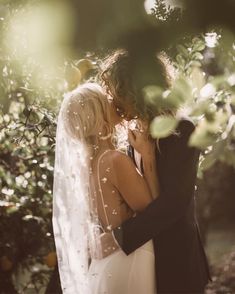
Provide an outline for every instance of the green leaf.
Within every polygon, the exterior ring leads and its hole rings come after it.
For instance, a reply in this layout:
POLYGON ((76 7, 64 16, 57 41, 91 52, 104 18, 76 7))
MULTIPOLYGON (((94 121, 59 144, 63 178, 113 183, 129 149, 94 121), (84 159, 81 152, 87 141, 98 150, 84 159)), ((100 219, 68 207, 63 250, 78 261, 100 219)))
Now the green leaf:
POLYGON ((205 44, 206 43, 201 40, 199 40, 193 47, 193 51, 200 51, 204 50, 206 46, 205 44))
POLYGON ((210 154, 206 156, 202 162, 200 166, 200 167, 203 171, 210 168, 211 167, 212 167, 217 160, 217 156, 216 158, 215 154, 210 154))
POLYGON ((199 52, 195 52, 194 54, 193 52, 192 58, 195 60, 202 60, 204 58, 202 54, 199 52))
POLYGON ((163 89, 160 87, 153 85, 148 85, 150 86, 146 86, 143 90, 145 101, 147 103, 153 104, 157 103, 158 100, 161 99, 162 93, 163 93, 163 89))
POLYGON ((192 40, 193 44, 198 44, 196 43, 203 41, 198 37, 194 37, 192 40))
POLYGON ((181 76, 175 81, 172 87, 171 92, 167 97, 166 99, 168 102, 176 107, 178 107, 185 103, 187 101, 192 100, 193 96, 192 95, 192 90, 191 86, 189 82, 186 77, 181 76))
POLYGON ((226 82, 226 77, 223 75, 219 75, 217 76, 216 76, 212 78, 211 77, 210 83, 214 85, 215 87, 219 87, 226 82))
POLYGON ((215 142, 215 138, 214 135, 208 132, 194 132, 191 136, 189 141, 189 145, 195 147, 196 147, 203 150, 210 146, 215 142))
POLYGON ((178 120, 172 116, 157 116, 152 122, 150 126, 150 132, 153 138, 164 138, 170 135, 174 131, 178 124, 178 120))
POLYGON ((192 60, 194 61, 190 61, 190 63, 189 63, 191 67, 201 67, 202 66, 201 62, 197 60, 192 60))
POLYGON ((190 110, 190 115, 193 116, 199 116, 204 115, 204 114, 209 107, 209 106, 211 102, 208 100, 204 100, 206 101, 201 101, 196 103, 193 105, 192 106, 190 110))
POLYGON ((224 116, 222 112, 217 112, 216 115, 215 120, 212 122, 207 121, 205 118, 200 121, 196 129, 191 136, 189 142, 190 146, 192 146, 196 147, 200 149, 205 149, 210 146, 215 144, 221 131, 222 124, 224 119, 224 116))
POLYGON ((178 45, 176 46, 178 51, 178 52, 184 56, 184 57, 188 57, 188 53, 189 53, 187 49, 182 45, 178 45))
POLYGON ((235 98, 234 94, 231 98, 231 103, 234 107, 235 105, 235 98))
POLYGON ((169 91, 165 91, 160 87, 153 85, 149 85, 151 86, 147 86, 143 89, 144 99, 146 104, 150 106, 153 112, 158 112, 158 113, 167 109, 167 110, 174 109, 176 108, 177 104, 173 101, 168 100, 167 96, 169 91))
POLYGON ((204 86, 206 82, 205 83, 205 78, 202 71, 199 67, 194 67, 192 70, 191 75, 191 79, 192 81, 194 86, 196 87, 197 91, 198 91, 204 86))
POLYGON ((179 54, 176 56, 176 60, 178 64, 178 66, 180 66, 184 67, 185 65, 185 59, 179 54))

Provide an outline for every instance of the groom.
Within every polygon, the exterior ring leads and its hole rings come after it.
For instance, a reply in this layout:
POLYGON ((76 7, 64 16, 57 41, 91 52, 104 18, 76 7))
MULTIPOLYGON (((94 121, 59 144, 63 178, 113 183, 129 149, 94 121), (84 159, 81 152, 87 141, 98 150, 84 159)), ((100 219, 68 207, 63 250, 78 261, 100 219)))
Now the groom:
MULTIPOLYGON (((160 196, 156 199, 142 212, 135 217, 128 220, 119 227, 114 230, 112 234, 106 234, 104 243, 110 248, 114 242, 128 255, 151 239, 153 240, 156 259, 156 281, 158 294, 165 293, 169 294, 178 293, 185 293, 189 294, 204 293, 204 289, 210 278, 207 261, 201 241, 197 222, 195 214, 195 203, 194 192, 199 156, 199 151, 194 148, 188 146, 188 140, 194 129, 193 123, 186 119, 181 121, 175 133, 166 138, 159 140, 159 145, 156 149, 157 167, 159 176, 160 188, 160 196)), ((101 77, 103 83, 109 95, 113 97, 114 104, 116 105, 119 115, 127 119, 134 118, 138 113, 138 104, 136 101, 138 85, 135 84, 135 80, 131 69, 133 64, 127 51, 119 50, 106 58, 103 67, 101 77)), ((160 75, 163 83, 167 87, 169 81, 167 79, 168 75, 167 68, 162 60, 158 58, 156 62, 158 63, 160 75)), ((134 158, 134 150, 130 148, 130 154, 134 158)))

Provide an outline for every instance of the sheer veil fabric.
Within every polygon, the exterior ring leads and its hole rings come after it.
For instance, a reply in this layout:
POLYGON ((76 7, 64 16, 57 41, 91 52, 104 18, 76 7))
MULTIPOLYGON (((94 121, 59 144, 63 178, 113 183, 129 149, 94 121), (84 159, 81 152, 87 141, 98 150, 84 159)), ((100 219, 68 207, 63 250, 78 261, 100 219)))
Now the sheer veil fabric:
POLYGON ((70 135, 66 127, 66 111, 71 95, 76 95, 76 91, 66 94, 59 113, 57 125, 55 158, 53 192, 53 215, 52 219, 58 262, 59 271, 62 289, 64 294, 90 294, 87 278, 91 250, 99 250, 98 238, 95 237, 99 233, 97 213, 95 199, 91 199, 89 191, 89 151, 81 136, 79 140, 70 135))
MULTIPOLYGON (((87 114, 92 104, 85 98, 98 93, 102 94, 100 86, 96 84, 84 84, 66 95, 61 106, 57 124, 53 193, 53 226, 60 278, 63 294, 102 294, 106 293, 115 294, 140 294, 144 293, 155 294, 156 290, 155 272, 154 268, 155 258, 152 241, 146 243, 128 256, 120 249, 103 259, 97 258, 90 259, 92 255, 96 257, 102 255, 100 240, 100 224, 98 218, 98 198, 92 182, 91 167, 92 148, 96 147, 92 140, 85 138, 88 128, 93 129, 92 116, 87 114)), ((118 200, 115 205, 124 205, 121 196, 117 193, 118 200)), ((99 191, 100 197, 104 199, 101 185, 99 191)), ((99 172, 97 172, 98 182, 100 179, 99 172)), ((103 207, 105 212, 105 205, 103 200, 103 207)), ((110 219, 106 216, 108 224, 110 219)), ((98 171, 99 169, 99 161, 98 157, 98 171)))

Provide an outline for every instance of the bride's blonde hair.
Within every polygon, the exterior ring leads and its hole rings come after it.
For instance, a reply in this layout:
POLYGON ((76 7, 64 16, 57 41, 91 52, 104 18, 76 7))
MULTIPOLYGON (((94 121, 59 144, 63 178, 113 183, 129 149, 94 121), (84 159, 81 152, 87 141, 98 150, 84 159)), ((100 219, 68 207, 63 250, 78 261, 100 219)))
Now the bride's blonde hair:
POLYGON ((101 136, 101 130, 103 136, 112 133, 112 128, 110 122, 110 110, 107 97, 102 89, 98 84, 94 83, 86 83, 80 86, 79 86, 73 91, 68 94, 65 98, 63 110, 63 115, 65 123, 65 126, 72 138, 77 139, 83 141, 89 145, 95 145, 97 142, 99 136, 101 136))

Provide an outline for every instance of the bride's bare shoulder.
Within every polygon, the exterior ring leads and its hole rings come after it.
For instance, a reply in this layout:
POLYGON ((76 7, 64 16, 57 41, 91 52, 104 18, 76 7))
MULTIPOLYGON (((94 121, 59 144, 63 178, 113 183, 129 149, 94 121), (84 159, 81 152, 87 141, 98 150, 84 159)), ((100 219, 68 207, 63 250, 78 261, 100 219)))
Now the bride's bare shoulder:
POLYGON ((124 151, 116 150, 108 150, 111 152, 108 152, 105 154, 106 158, 115 162, 121 160, 125 160, 126 158, 130 158, 129 157, 124 151))
POLYGON ((117 150, 110 150, 110 152, 106 152, 106 153, 103 157, 102 163, 105 165, 109 165, 114 167, 117 168, 123 168, 126 166, 130 165, 132 162, 131 158, 124 152, 117 150))
POLYGON ((121 171, 123 173, 124 170, 127 173, 136 169, 135 165, 132 159, 124 152, 116 150, 112 150, 112 152, 108 152, 107 156, 109 156, 109 160, 105 161, 108 162, 111 164, 115 172, 121 171))

